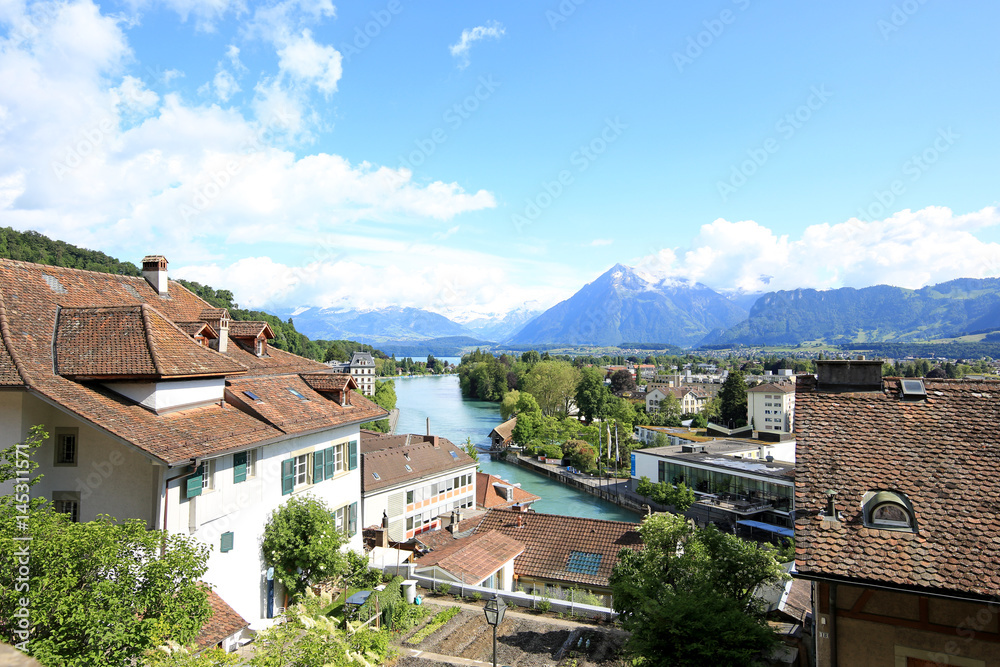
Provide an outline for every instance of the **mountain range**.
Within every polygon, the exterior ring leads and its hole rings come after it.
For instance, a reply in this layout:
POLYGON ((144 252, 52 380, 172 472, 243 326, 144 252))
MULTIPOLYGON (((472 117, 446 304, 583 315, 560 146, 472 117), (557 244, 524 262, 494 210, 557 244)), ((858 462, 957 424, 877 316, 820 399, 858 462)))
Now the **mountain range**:
POLYGON ((618 263, 571 297, 542 312, 522 307, 503 316, 470 318, 461 324, 435 313, 414 308, 395 307, 367 310, 302 308, 289 312, 298 330, 315 339, 354 338, 414 356, 424 349, 438 350, 437 354, 458 354, 463 347, 496 344, 518 348, 534 346, 623 346, 656 343, 686 347, 745 345, 792 345, 804 342, 839 344, 925 341, 1000 329, 1000 278, 960 279, 915 290, 884 285, 826 290, 800 289, 753 295, 720 293, 700 283, 646 278, 633 268, 618 263), (744 306, 755 298, 749 312, 744 306))

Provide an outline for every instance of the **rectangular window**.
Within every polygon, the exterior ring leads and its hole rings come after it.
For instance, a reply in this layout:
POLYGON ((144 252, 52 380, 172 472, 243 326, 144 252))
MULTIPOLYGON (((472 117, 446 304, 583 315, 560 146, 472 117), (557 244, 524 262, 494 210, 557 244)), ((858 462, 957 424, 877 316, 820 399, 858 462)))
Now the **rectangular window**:
POLYGON ((406 518, 406 530, 413 530, 414 519, 412 516, 406 518))
POLYGON ((431 497, 434 497, 438 495, 439 491, 439 483, 435 483, 431 485, 431 494, 430 492, 431 497))
POLYGON ((308 483, 308 472, 309 454, 304 454, 294 458, 294 485, 296 486, 308 483))
POLYGON ((252 449, 247 451, 246 472, 246 478, 252 478, 256 477, 258 457, 258 449, 252 449))
POLYGON ((70 520, 75 523, 79 522, 80 496, 80 492, 62 492, 58 491, 53 493, 53 504, 55 511, 69 515, 70 520))
POLYGON ((414 490, 408 490, 406 493, 406 504, 410 504, 414 503, 414 490))
POLYGON ((658 471, 658 482, 662 482, 666 481, 666 462, 662 461, 657 461, 658 471))
POLYGON ((55 431, 55 455, 54 466, 77 466, 78 442, 78 428, 57 428, 55 431))
POLYGON ((348 524, 347 531, 349 537, 353 537, 357 532, 357 518, 358 502, 353 502, 348 509, 348 524))
POLYGON ((345 471, 345 445, 342 443, 333 447, 334 453, 334 462, 335 460, 334 468, 337 473, 345 471))
POLYGON ((202 492, 210 491, 214 489, 214 483, 215 461, 214 459, 203 461, 202 466, 202 492))
POLYGON ((337 531, 341 531, 345 530, 346 513, 347 507, 341 507, 334 511, 335 524, 335 528, 337 531))

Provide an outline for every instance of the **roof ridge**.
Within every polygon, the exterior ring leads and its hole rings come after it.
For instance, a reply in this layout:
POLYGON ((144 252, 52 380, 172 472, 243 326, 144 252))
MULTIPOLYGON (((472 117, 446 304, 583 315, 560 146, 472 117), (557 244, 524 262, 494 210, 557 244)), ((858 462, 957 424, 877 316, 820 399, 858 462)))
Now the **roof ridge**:
POLYGON ((22 381, 27 386, 31 386, 28 373, 10 341, 10 332, 3 290, 0 290, 0 339, 5 347, 13 362, 16 370, 22 381))
POLYGON ((152 306, 144 303, 140 306, 141 310, 144 332, 146 340, 146 346, 149 351, 155 371, 161 378, 164 374, 163 367, 159 358, 159 354, 155 347, 151 323, 149 319, 150 315, 149 310, 159 315, 152 306))

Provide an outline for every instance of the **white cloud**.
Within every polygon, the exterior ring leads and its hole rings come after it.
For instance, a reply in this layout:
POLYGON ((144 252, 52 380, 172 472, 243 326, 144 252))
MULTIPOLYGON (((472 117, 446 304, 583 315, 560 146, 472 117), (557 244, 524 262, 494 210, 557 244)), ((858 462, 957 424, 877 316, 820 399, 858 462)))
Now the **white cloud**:
POLYGON ((946 207, 929 207, 918 211, 903 210, 886 219, 869 222, 853 219, 837 224, 818 224, 807 227, 798 239, 780 235, 754 221, 732 222, 722 219, 703 225, 688 249, 666 248, 653 253, 639 261, 639 267, 652 276, 699 281, 717 289, 738 289, 750 292, 803 288, 863 287, 878 284, 916 288, 961 277, 983 277, 1000 275, 1000 244, 980 240, 974 233, 979 230, 1000 225, 1000 212, 994 206, 959 216, 946 207))
MULTIPOLYGON (((284 136, 301 136, 313 120, 287 89, 265 82, 256 87, 252 108, 257 118, 245 116, 239 109, 193 103, 175 92, 158 95, 122 69, 132 53, 117 21, 101 16, 94 5, 84 1, 62 9, 29 40, 2 43, 0 57, 0 219, 18 229, 36 229, 51 236, 134 260, 150 252, 163 252, 175 262, 230 262, 242 255, 288 256, 312 246, 316 237, 333 231, 359 233, 376 246, 386 234, 414 237, 451 226, 456 215, 497 206, 493 194, 483 189, 468 191, 455 182, 414 182, 410 171, 352 162, 334 154, 299 155, 281 148, 284 136)), ((0 18, 0 35, 9 28, 0 18)), ((221 78, 212 82, 221 93, 221 78)))
POLYGON ((228 102, 233 95, 241 91, 239 84, 230 72, 224 69, 219 71, 213 79, 212 86, 218 99, 223 103, 228 102))
POLYGON ((300 34, 281 40, 283 45, 278 49, 279 67, 283 73, 287 73, 295 80, 311 83, 327 95, 336 91, 338 82, 343 74, 341 54, 331 46, 321 46, 314 41, 310 30, 305 29, 300 34))
POLYGON ((599 247, 608 246, 614 243, 612 239, 595 239, 588 244, 591 247, 599 247))
POLYGON ((463 30, 460 37, 459 41, 448 48, 454 57, 461 58, 459 67, 464 69, 470 64, 469 53, 474 42, 487 38, 498 39, 505 34, 505 27, 494 20, 483 26, 477 26, 469 30, 463 30))
MULTIPOLYGON (((247 10, 244 0, 161 0, 161 4, 178 14, 182 21, 186 22, 191 17, 197 29, 204 32, 214 32, 216 24, 224 18, 229 12, 239 16, 247 10)), ((127 4, 135 11, 140 11, 155 4, 150 0, 128 0, 127 4)))

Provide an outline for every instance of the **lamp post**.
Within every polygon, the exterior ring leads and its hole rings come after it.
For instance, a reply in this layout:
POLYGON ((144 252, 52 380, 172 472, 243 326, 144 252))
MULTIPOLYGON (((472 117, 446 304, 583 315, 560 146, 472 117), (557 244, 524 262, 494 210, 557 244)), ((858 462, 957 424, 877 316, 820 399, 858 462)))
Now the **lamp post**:
POLYGON ((486 621, 493 629, 493 667, 496 667, 496 638, 497 626, 502 623, 507 604, 495 593, 494 597, 485 603, 484 612, 486 621))

